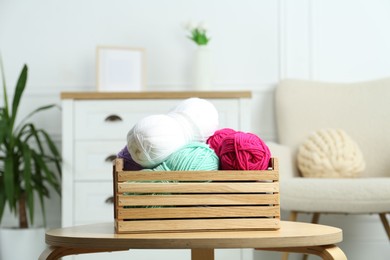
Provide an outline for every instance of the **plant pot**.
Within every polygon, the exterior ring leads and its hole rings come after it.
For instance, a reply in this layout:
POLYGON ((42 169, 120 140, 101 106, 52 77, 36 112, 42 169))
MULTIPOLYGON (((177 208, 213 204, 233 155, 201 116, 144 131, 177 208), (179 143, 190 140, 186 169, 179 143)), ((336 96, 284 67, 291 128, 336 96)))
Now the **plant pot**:
POLYGON ((194 78, 194 90, 203 91, 212 89, 213 77, 212 54, 211 50, 206 46, 199 46, 195 53, 194 62, 194 74, 193 72, 194 78))
POLYGON ((26 229, 10 228, 0 228, 0 260, 16 260, 37 259, 42 252, 46 248, 45 241, 45 228, 30 228, 26 229))

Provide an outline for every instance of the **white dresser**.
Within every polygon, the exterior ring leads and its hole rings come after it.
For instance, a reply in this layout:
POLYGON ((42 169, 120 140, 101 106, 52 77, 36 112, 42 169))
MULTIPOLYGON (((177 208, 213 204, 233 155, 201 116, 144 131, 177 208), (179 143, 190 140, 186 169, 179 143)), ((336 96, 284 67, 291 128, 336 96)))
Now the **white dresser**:
MULTIPOLYGON (((245 91, 238 91, 234 92, 129 92, 125 93, 91 92, 65 92, 61 94, 62 104, 62 150, 63 160, 62 193, 62 227, 84 224, 113 221, 113 204, 109 201, 113 194, 112 187, 112 161, 116 155, 126 144, 126 137, 128 132, 138 120, 149 115, 166 113, 182 100, 191 97, 197 97, 206 99, 213 103, 219 112, 220 128, 229 127, 237 130, 250 131, 250 104, 251 92, 245 91)), ((123 259, 127 257, 144 260, 153 259, 190 259, 190 250, 155 250, 146 252, 142 250, 131 250, 130 252, 110 254, 98 254, 73 257, 79 259, 123 259)), ((244 260, 251 259, 250 253, 240 250, 217 250, 215 259, 237 259, 244 260)))

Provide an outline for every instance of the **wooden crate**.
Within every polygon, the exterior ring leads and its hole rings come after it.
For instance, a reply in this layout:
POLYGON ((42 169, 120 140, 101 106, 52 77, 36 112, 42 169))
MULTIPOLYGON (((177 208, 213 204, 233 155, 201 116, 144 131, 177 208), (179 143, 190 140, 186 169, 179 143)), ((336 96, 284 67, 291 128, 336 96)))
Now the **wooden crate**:
POLYGON ((270 169, 262 171, 123 171, 123 159, 115 159, 114 164, 114 206, 115 228, 117 233, 160 232, 183 232, 211 230, 272 230, 279 229, 280 225, 279 180, 278 161, 273 157, 270 161, 270 169))

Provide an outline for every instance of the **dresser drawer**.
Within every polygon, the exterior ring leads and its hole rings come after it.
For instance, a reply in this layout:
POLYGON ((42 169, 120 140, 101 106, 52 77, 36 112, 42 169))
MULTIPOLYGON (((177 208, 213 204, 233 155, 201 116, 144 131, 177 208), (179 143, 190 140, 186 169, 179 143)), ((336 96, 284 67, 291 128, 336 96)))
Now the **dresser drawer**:
POLYGON ((112 180, 112 168, 113 166, 112 161, 116 156, 119 151, 123 149, 126 144, 125 138, 122 137, 123 141, 79 141, 75 142, 74 162, 75 172, 74 180, 112 180))
POLYGON ((74 199, 74 223, 78 225, 83 224, 95 223, 102 222, 113 222, 114 218, 113 213, 113 204, 110 202, 106 202, 107 199, 113 196, 113 183, 110 181, 103 181, 99 182, 75 182, 74 199))
MULTIPOLYGON (((75 140, 106 140, 121 139, 125 138, 130 129, 141 119, 149 115, 160 114, 164 114, 171 110, 171 109, 182 100, 148 100, 114 101, 106 100, 104 101, 91 101, 75 102, 75 140)), ((240 129, 239 104, 237 100, 216 100, 208 100, 213 103, 219 114, 220 127, 229 127, 235 129, 240 129)))
POLYGON ((91 101, 75 102, 75 113, 74 117, 75 123, 75 140, 101 140, 124 139, 131 128, 141 119, 149 115, 158 114, 166 114, 172 107, 172 100, 131 100, 123 101, 119 100, 114 101, 107 100, 103 101, 91 101))

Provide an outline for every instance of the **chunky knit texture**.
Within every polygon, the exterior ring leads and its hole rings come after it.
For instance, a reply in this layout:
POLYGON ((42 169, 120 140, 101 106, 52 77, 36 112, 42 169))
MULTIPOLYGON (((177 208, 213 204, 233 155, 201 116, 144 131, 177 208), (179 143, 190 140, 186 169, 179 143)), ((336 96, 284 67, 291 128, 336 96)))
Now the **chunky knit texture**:
POLYGON ((323 129, 313 133, 307 139, 299 148, 297 159, 299 170, 304 177, 336 178, 349 177, 357 177, 365 168, 365 163, 361 152, 356 142, 341 129, 323 129))

